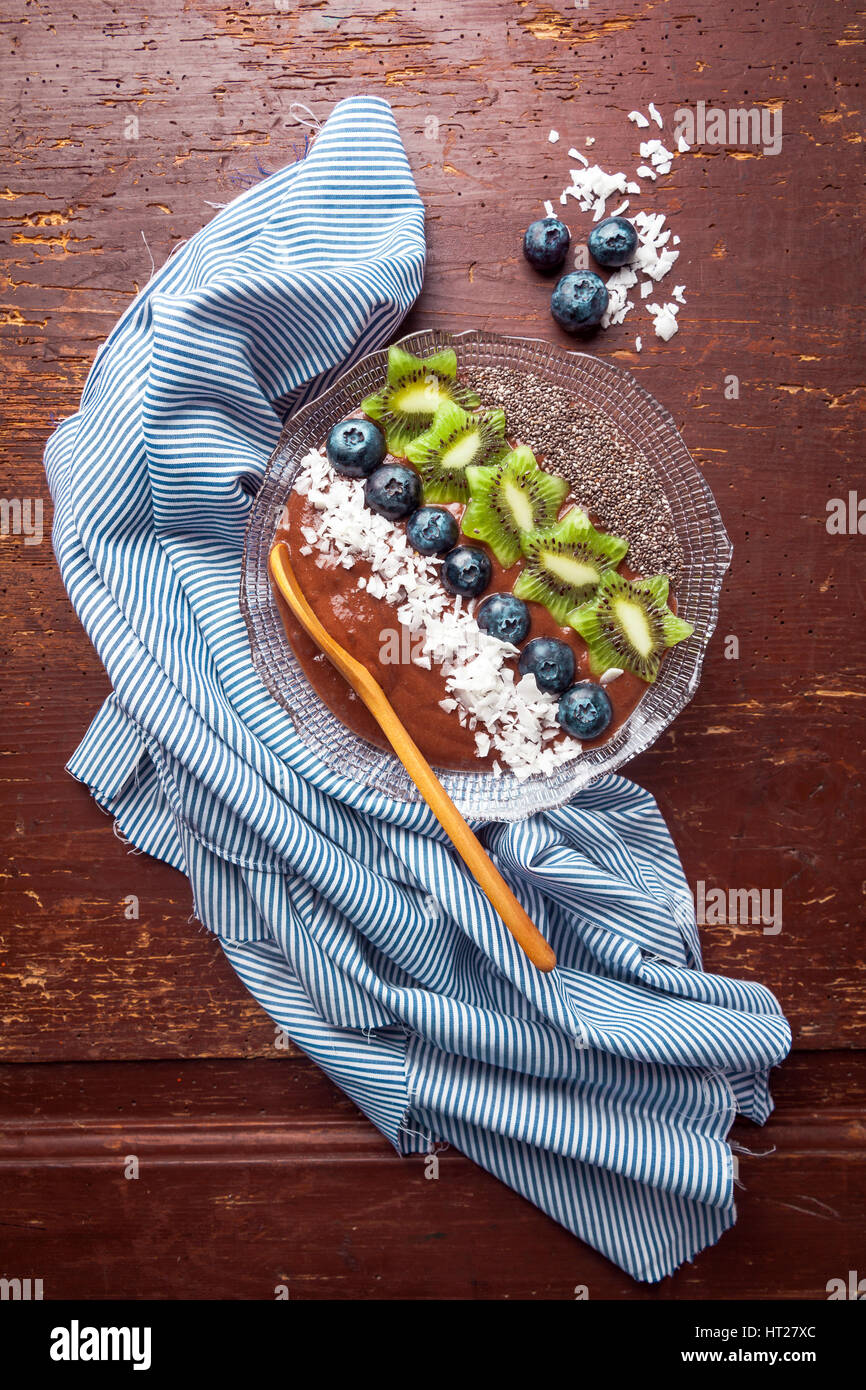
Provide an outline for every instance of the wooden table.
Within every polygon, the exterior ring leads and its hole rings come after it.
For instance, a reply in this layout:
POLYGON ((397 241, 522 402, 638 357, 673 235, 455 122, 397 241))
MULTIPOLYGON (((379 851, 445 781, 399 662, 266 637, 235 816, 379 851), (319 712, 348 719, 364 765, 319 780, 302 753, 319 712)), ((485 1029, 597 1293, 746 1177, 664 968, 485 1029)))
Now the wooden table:
MULTIPOLYGON (((299 1298, 569 1298, 584 1284, 592 1298, 825 1298, 827 1281, 866 1267, 864 1256, 864 744, 863 535, 827 532, 827 499, 863 495, 862 235, 853 225, 862 153, 862 18, 852 1, 708 3, 697 16, 662 0, 590 0, 589 7, 483 0, 454 4, 307 3, 104 5, 12 2, 2 26, 5 123, 12 133, 0 195, 5 251, 2 287, 4 496, 44 500, 46 537, 39 545, 14 532, 3 537, 4 837, 0 1157, 4 1180, 0 1275, 44 1277, 44 1297, 272 1298, 279 1284, 299 1298), (645 205, 670 215, 683 255, 662 288, 687 285, 680 332, 668 345, 653 336, 644 307, 590 349, 627 367, 670 409, 720 503, 737 551, 700 691, 666 736, 629 771, 660 799, 693 886, 782 890, 783 926, 775 935, 750 922, 704 929, 707 969, 764 982, 778 994, 794 1026, 796 1052, 775 1077, 778 1110, 764 1130, 740 1124, 740 1223, 717 1246, 657 1288, 642 1289, 457 1154, 443 1153, 438 1181, 425 1180, 423 1160, 400 1161, 354 1108, 304 1058, 285 1051, 192 911, 187 880, 158 862, 131 854, 64 765, 110 687, 64 593, 46 536, 50 507, 40 457, 51 426, 74 410, 96 349, 152 268, 248 183, 302 153, 303 133, 288 111, 300 99, 323 119, 336 99, 366 89, 391 101, 429 217, 426 286, 407 327, 488 327, 568 342, 548 316, 546 287, 521 260, 521 231, 566 184, 573 144, 610 169, 635 169, 639 135, 625 115, 653 99, 666 116, 697 103, 782 110, 784 142, 778 155, 705 146, 679 158, 645 205), (125 1156, 139 1156, 140 1178, 124 1177, 125 1156)), ((569 203, 569 223, 584 236, 592 222, 569 203)))

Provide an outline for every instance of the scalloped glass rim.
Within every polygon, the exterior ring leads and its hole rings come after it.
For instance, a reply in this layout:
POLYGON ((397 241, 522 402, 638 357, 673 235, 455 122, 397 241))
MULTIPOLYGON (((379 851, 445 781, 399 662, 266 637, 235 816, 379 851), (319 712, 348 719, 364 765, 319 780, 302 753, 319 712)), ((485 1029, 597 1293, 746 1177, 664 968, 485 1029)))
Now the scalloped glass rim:
MULTIPOLYGON (((521 782, 509 773, 437 771, 450 796, 467 818, 512 821, 561 805, 599 776, 617 770, 652 744, 692 698, 698 686, 705 649, 716 626, 721 585, 733 551, 712 493, 689 453, 669 413, 629 373, 607 361, 540 341, 476 330, 457 334, 431 329, 399 339, 402 347, 420 356, 454 346, 460 367, 504 366, 540 377, 604 412, 634 448, 654 467, 669 502, 684 556, 683 573, 676 592, 679 613, 695 626, 693 636, 667 652, 656 684, 649 686, 632 716, 603 747, 582 751, 547 777, 540 775, 521 782)), ((290 713, 300 737, 333 772, 399 801, 418 801, 418 793, 397 759, 351 732, 310 687, 288 643, 268 579, 268 556, 282 510, 304 454, 320 444, 335 423, 381 385, 387 362, 387 349, 366 356, 288 422, 271 458, 247 525, 239 600, 249 633, 254 666, 272 696, 290 713)))

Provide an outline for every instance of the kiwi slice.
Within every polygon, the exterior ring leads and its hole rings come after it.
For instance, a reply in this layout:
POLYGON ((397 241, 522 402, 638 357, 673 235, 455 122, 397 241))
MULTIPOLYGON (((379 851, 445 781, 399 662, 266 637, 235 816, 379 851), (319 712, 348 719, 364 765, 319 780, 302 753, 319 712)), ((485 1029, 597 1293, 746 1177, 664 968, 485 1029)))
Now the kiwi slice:
POLYGON ((388 353, 387 382, 381 391, 364 399, 361 408, 366 415, 380 424, 385 432, 389 453, 405 457, 407 445, 430 426, 438 408, 443 402, 452 401, 470 409, 480 403, 476 394, 456 380, 457 360, 454 350, 444 350, 425 359, 419 358, 397 346, 391 346, 388 353))
POLYGON ((423 484, 425 500, 429 502, 466 502, 469 496, 466 473, 467 465, 490 465, 508 452, 508 445, 505 436, 505 413, 499 409, 469 413, 451 400, 438 406, 430 428, 406 445, 406 457, 418 468, 423 484))
POLYGON ((587 641, 592 671, 597 675, 614 666, 630 671, 648 683, 655 681, 664 650, 687 638, 693 631, 693 626, 675 615, 667 605, 669 580, 665 574, 629 581, 615 571, 608 571, 602 577, 594 597, 569 615, 568 622, 587 641))
POLYGON ((626 541, 613 535, 596 531, 584 509, 573 506, 557 524, 547 529, 533 532, 523 538, 524 566, 514 586, 515 596, 543 604, 560 625, 567 625, 571 612, 594 593, 605 572, 614 570, 629 548, 626 541))
POLYGON ((507 568, 515 563, 521 552, 521 538, 526 534, 552 525, 568 489, 567 480, 541 470, 529 447, 521 446, 509 452, 495 466, 467 466, 466 476, 471 499, 463 515, 461 527, 466 536, 484 541, 490 546, 500 563, 507 568))

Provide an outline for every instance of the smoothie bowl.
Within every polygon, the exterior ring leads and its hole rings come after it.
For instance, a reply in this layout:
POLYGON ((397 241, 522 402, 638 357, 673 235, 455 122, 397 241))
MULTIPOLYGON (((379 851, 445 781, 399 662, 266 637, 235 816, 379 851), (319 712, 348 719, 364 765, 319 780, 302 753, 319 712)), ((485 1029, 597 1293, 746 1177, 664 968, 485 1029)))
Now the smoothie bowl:
POLYGON ((241 597, 255 665, 270 693, 289 711, 301 738, 334 772, 393 797, 414 801, 418 794, 363 705, 299 626, 268 578, 268 554, 277 540, 286 543, 299 584, 325 628, 371 671, 459 809, 470 818, 516 819, 562 804, 601 773, 614 771, 652 743, 686 704, 697 687, 704 650, 716 623, 719 589, 732 553, 717 507, 667 412, 628 374, 601 360, 536 341, 472 333, 419 332, 357 364, 286 426, 252 510, 245 545, 241 597))

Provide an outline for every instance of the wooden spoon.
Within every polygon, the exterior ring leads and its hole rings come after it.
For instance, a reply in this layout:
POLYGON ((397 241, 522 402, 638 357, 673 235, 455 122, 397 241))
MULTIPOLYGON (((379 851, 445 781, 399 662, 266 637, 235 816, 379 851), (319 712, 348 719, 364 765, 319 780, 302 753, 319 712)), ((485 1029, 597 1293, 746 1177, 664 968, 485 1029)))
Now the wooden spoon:
POLYGON ((546 973, 556 966, 555 954, 523 908, 452 801, 396 714, 381 687, 365 666, 349 654, 328 632, 313 611, 300 588, 292 568, 287 545, 280 541, 270 552, 270 570, 278 589, 303 628, 355 691, 378 723, 400 761, 498 914, 532 963, 546 973))

